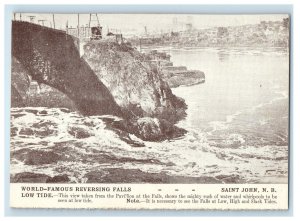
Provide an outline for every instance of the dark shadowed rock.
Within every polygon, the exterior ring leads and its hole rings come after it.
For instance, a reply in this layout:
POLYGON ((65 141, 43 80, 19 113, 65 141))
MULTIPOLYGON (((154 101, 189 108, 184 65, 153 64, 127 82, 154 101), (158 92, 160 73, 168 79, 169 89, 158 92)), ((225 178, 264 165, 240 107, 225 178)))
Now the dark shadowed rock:
POLYGON ((65 174, 61 175, 58 175, 53 177, 49 177, 46 181, 46 183, 66 183, 70 181, 69 177, 65 174))
POLYGON ((245 180, 238 175, 234 174, 230 175, 219 175, 215 177, 225 183, 245 183, 245 180))
POLYGON ((139 136, 144 138, 146 140, 157 140, 161 137, 162 133, 159 120, 156 118, 151 118, 147 117, 149 118, 141 118, 137 120, 137 124, 139 136))
POLYGON ((14 175, 11 175, 10 180, 11 183, 46 183, 46 180, 50 178, 50 176, 43 174, 27 172, 22 172, 24 173, 18 173, 14 175))
POLYGON ((24 107, 25 105, 23 99, 20 95, 16 88, 12 85, 11 86, 11 107, 24 107))
POLYGON ((19 133, 19 135, 24 135, 33 136, 35 134, 33 129, 29 128, 22 128, 19 133))
POLYGON ((12 58, 11 71, 11 106, 14 107, 21 107, 25 106, 26 93, 29 87, 30 83, 30 79, 28 76, 28 74, 20 62, 19 62, 14 58, 12 58))
POLYGON ((38 112, 38 110, 34 109, 26 109, 23 111, 34 114, 36 115, 38 112))
POLYGON ((39 115, 47 115, 49 113, 45 110, 43 110, 39 112, 39 115))
POLYGON ((52 126, 56 126, 56 124, 50 121, 43 121, 36 123, 32 124, 32 126, 27 128, 21 128, 20 132, 19 130, 19 135, 34 136, 40 137, 44 137, 49 135, 53 135, 57 133, 57 131, 56 130, 52 128, 52 126))
POLYGON ((11 101, 12 107, 21 107, 25 106, 38 107, 66 107, 75 110, 75 106, 72 100, 65 95, 65 94, 54 88, 43 84, 39 84, 35 81, 31 79, 30 75, 26 68, 14 57, 12 59, 12 67, 11 78, 12 86, 11 84, 12 92, 11 101))
POLYGON ((166 120, 162 119, 160 120, 156 118, 141 118, 137 120, 136 125, 136 132, 135 132, 141 139, 151 141, 160 141, 162 140, 175 138, 183 136, 186 132, 186 130, 179 128, 166 120))
POLYGON ((60 108, 61 111, 65 113, 70 113, 72 111, 70 109, 62 108, 60 108))
POLYGON ((74 38, 62 31, 52 29, 31 23, 16 21, 12 21, 12 54, 28 73, 34 81, 38 82, 39 85, 44 84, 56 89, 68 96, 73 101, 80 112, 86 115, 93 115, 112 114, 118 116, 123 116, 121 109, 116 103, 113 97, 105 85, 100 81, 86 62, 81 58, 77 48, 76 42, 74 38))
MULTIPOLYGON (((172 88, 182 86, 189 86, 198 84, 206 82, 205 81, 205 75, 203 72, 199 71, 184 71, 182 72, 174 72, 170 74, 165 74, 166 78, 166 80, 172 88)), ((164 71, 163 73, 165 73, 164 71)))
POLYGON ((93 135, 86 129, 81 127, 71 127, 69 128, 68 129, 68 133, 75 137, 76 138, 80 139, 87 138, 93 135))
POLYGON ((11 152, 11 158, 14 158, 25 163, 27 165, 38 165, 55 163, 63 158, 62 156, 51 151, 34 150, 30 150, 30 149, 25 148, 20 150, 14 151, 11 152))
POLYGON ((10 130, 10 137, 13 137, 17 135, 18 129, 17 127, 11 127, 10 130))
POLYGON ((75 106, 72 100, 65 95, 65 94, 54 88, 43 84, 39 84, 34 80, 31 79, 30 74, 26 68, 14 57, 12 59, 12 65, 11 78, 12 86, 11 84, 12 92, 11 101, 12 107, 21 107, 25 106, 38 107, 66 107, 75 110, 75 106))
POLYGON ((186 132, 186 130, 179 128, 173 124, 163 119, 154 118, 148 117, 143 117, 145 118, 140 118, 129 121, 123 120, 117 121, 113 121, 109 119, 103 119, 106 124, 106 128, 112 130, 118 134, 120 139, 124 141, 130 145, 134 147, 141 147, 146 146, 141 142, 130 138, 129 134, 134 134, 139 138, 143 140, 150 141, 159 141, 176 138, 183 136, 186 132))
POLYGON ((18 173, 14 175, 11 175, 10 182, 13 183, 68 183, 70 180, 66 174, 60 175, 59 175, 52 177, 49 176, 44 174, 27 172, 22 172, 24 173, 18 173))
POLYGON ((206 183, 204 184, 213 183, 222 183, 219 180, 212 177, 205 177, 207 176, 199 177, 172 176, 166 174, 162 172, 160 173, 150 173, 144 172, 138 169, 131 169, 113 168, 110 168, 99 171, 91 171, 84 176, 88 179, 87 183, 174 183, 186 184, 197 183, 206 183))
POLYGON ((58 108, 64 107, 72 110, 76 110, 76 106, 72 100, 65 94, 58 90, 45 84, 39 84, 38 86, 36 82, 31 82, 29 90, 27 91, 27 95, 25 101, 26 106, 35 107, 60 107, 58 108))
POLYGON ((11 113, 11 117, 13 117, 14 119, 25 116, 27 115, 23 113, 11 113))
POLYGON ((163 79, 161 73, 153 69, 150 62, 138 51, 127 45, 114 43, 115 42, 105 42, 90 42, 85 45, 84 48, 85 53, 83 57, 94 71, 99 79, 107 86, 117 103, 121 106, 123 111, 138 118, 145 117, 155 117, 160 119, 164 119, 172 123, 177 122, 185 117, 185 111, 187 107, 184 101, 175 96, 168 85, 163 79), (164 114, 167 112, 173 114, 164 114))

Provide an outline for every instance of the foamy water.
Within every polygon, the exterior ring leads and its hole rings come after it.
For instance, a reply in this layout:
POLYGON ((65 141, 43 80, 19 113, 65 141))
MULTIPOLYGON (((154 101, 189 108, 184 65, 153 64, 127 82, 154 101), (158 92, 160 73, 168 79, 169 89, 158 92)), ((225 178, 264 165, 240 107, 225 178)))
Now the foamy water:
MULTIPOLYGON (((71 182, 87 182, 86 174, 92 171, 99 171, 109 168, 136 169, 149 173, 165 173, 171 176, 200 177, 211 177, 222 182, 268 183, 287 183, 288 169, 288 59, 285 53, 254 54, 225 52, 230 54, 225 60, 220 58, 218 50, 202 51, 204 50, 180 50, 168 51, 172 55, 171 59, 177 65, 186 65, 190 69, 196 69, 203 70, 207 76, 205 84, 188 87, 181 87, 173 90, 176 95, 184 98, 188 105, 187 118, 177 124, 189 132, 182 138, 159 143, 155 142, 144 142, 145 147, 133 147, 122 141, 116 133, 106 128, 105 119, 120 120, 113 116, 103 116, 85 117, 76 112, 71 112, 65 109, 53 108, 11 108, 11 175, 26 172, 45 174, 51 176, 66 174, 70 177, 71 182), (34 161, 24 156, 29 153, 49 160, 43 161, 34 161), (48 153, 47 157, 43 157, 44 150, 48 153)), ((143 142, 131 134, 132 139, 143 142)))

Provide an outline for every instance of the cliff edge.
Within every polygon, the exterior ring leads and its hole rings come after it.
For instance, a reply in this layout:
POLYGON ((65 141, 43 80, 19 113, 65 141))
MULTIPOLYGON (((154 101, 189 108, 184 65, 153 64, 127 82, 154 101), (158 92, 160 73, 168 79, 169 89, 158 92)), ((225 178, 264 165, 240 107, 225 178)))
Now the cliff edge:
POLYGON ((84 45, 84 54, 83 58, 90 66, 101 82, 103 82, 109 90, 117 103, 125 112, 129 112, 138 118, 145 117, 156 117, 160 119, 163 119, 173 124, 184 118, 186 115, 185 111, 187 107, 183 99, 176 97, 172 92, 167 82, 163 80, 163 75, 153 68, 151 64, 145 57, 145 56, 130 46, 130 44, 118 44, 114 42, 92 41, 84 45))
MULTIPOLYGON (((12 56, 28 74, 32 80, 36 81, 39 85, 44 84, 61 92, 73 101, 77 109, 84 115, 97 115, 110 114, 123 117, 123 114, 105 85, 99 80, 90 67, 80 56, 76 42, 76 39, 62 31, 49 28, 28 22, 16 21, 12 21, 12 56)), ((20 99, 20 96, 15 96, 20 99)))
POLYGON ((136 135, 144 140, 156 141, 161 140, 174 138, 183 135, 186 131, 175 126, 177 122, 185 118, 187 106, 184 100, 174 95, 171 90, 167 82, 164 81, 161 73, 151 67, 151 63, 147 60, 143 54, 132 48, 130 44, 119 44, 115 42, 103 41, 90 41, 84 47, 84 53, 83 58, 89 65, 99 79, 109 90, 113 96, 117 104, 121 107, 122 111, 126 116, 130 116, 130 123, 113 125, 114 128, 125 130, 136 135))

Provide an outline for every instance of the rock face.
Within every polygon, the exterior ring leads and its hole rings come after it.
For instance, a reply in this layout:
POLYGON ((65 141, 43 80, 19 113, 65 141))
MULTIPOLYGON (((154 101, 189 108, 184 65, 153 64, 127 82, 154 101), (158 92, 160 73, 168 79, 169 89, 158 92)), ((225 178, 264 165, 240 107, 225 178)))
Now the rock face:
POLYGON ((138 118, 145 117, 155 117, 160 120, 163 119, 173 124, 185 117, 186 104, 183 100, 173 95, 169 86, 163 79, 160 72, 152 68, 151 62, 147 61, 144 55, 135 50, 129 44, 119 44, 112 42, 90 42, 83 47, 85 53, 83 57, 94 71, 97 76, 108 88, 116 101, 122 108, 125 112, 129 112, 138 118))
POLYGON ((157 141, 166 139, 170 139, 175 138, 181 136, 185 133, 185 130, 177 127, 175 126, 171 123, 166 120, 162 119, 145 117, 146 118, 141 118, 137 120, 136 127, 137 135, 145 140, 153 141, 153 140, 157 141))
POLYGON ((71 110, 76 110, 77 108, 75 103, 66 95, 60 91, 54 88, 44 84, 39 84, 36 82, 31 82, 29 89, 27 92, 27 96, 25 102, 26 102, 26 106, 35 107, 56 107, 67 108, 71 110))
POLYGON ((205 81, 205 75, 203 72, 194 70, 195 71, 173 71, 175 70, 169 71, 166 67, 163 71, 164 76, 169 85, 173 88, 181 86, 189 86, 198 84, 206 82, 205 81))
POLYGON ((25 106, 22 98, 18 91, 14 86, 15 85, 11 85, 11 107, 21 107, 25 106))
POLYGON ((25 106, 32 107, 64 107, 73 110, 77 109, 74 103, 70 98, 60 91, 56 89, 45 84, 39 84, 35 81, 31 79, 30 75, 22 65, 17 59, 13 57, 12 60, 12 66, 11 79, 12 85, 11 107, 21 107, 25 106))
POLYGON ((183 66, 173 66, 173 64, 170 60, 171 56, 165 52, 159 52, 156 50, 151 50, 150 52, 146 53, 145 54, 145 58, 149 61, 150 61, 152 65, 152 69, 156 70, 161 73, 162 77, 168 84, 171 88, 177 87, 180 86, 189 86, 197 84, 204 83, 205 81, 205 76, 204 72, 197 70, 187 70, 187 67, 183 66))
POLYGON ((120 108, 116 103, 113 97, 107 88, 97 77, 86 62, 81 58, 74 38, 62 31, 53 29, 26 22, 12 21, 12 54, 20 63, 32 78, 39 84, 44 84, 56 89, 68 96, 74 103, 79 111, 86 115, 93 115, 112 114, 118 116, 123 116, 120 108))

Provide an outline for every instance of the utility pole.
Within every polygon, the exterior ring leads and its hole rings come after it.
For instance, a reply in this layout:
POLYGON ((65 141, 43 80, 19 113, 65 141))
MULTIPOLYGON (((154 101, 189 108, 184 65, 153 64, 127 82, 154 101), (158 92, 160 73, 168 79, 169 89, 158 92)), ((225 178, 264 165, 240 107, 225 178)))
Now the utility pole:
POLYGON ((89 29, 90 27, 91 19, 91 15, 90 13, 89 20, 89 29))
POLYGON ((19 17, 20 15, 20 21, 22 21, 22 14, 20 13, 19 17))
POLYGON ((78 31, 78 39, 80 36, 80 28, 79 24, 80 26, 79 17, 79 13, 78 16, 78 23, 77 27, 78 31))
POLYGON ((53 26, 54 30, 55 28, 55 21, 54 14, 52 14, 53 26))
POLYGON ((34 23, 34 20, 36 16, 28 16, 30 20, 31 23, 34 23))
POLYGON ((66 33, 65 31, 66 34, 65 35, 67 41, 68 29, 68 21, 67 19, 66 26, 66 33))
POLYGON ((44 26, 44 22, 47 20, 41 19, 43 20, 38 20, 38 23, 41 23, 42 26, 44 26))

